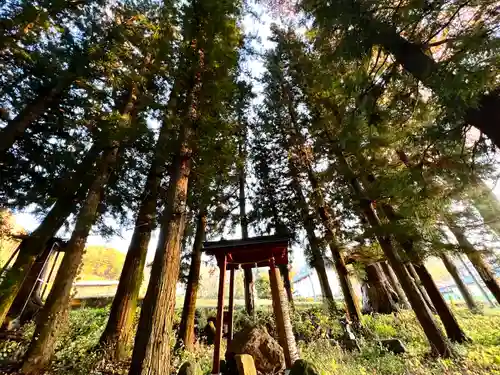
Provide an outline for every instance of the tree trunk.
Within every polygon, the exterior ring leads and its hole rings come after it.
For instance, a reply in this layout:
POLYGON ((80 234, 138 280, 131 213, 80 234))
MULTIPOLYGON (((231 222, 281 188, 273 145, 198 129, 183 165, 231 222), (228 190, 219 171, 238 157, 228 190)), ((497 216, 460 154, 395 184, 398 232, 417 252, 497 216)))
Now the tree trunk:
POLYGON ((162 162, 158 165, 155 159, 151 165, 144 190, 141 199, 141 203, 135 223, 135 227, 122 270, 116 293, 114 297, 106 327, 100 339, 100 344, 105 350, 111 360, 122 360, 127 352, 133 332, 132 327, 136 311, 140 288, 143 281, 144 270, 149 242, 156 223, 156 213, 158 190, 163 172, 162 162))
POLYGON ((70 86, 76 76, 68 72, 66 75, 49 86, 42 88, 34 100, 26 105, 15 118, 9 121, 5 127, 0 130, 0 162, 4 159, 5 153, 12 147, 15 142, 36 119, 43 114, 43 113, 51 103, 55 101, 60 94, 70 86))
POLYGON ((394 291, 397 293, 399 302, 405 310, 411 308, 411 307, 401 286, 391 266, 385 261, 380 263, 383 270, 387 279, 390 283, 394 291))
MULTIPOLYGON (((322 222, 326 230, 330 248, 347 308, 347 314, 352 322, 356 325, 361 325, 361 313, 357 299, 348 276, 348 272, 342 255, 335 239, 335 234, 334 227, 329 213, 326 207, 319 183, 314 172, 309 158, 305 155, 303 165, 299 165, 297 161, 298 155, 294 157, 289 157, 288 165, 292 178, 294 189, 303 207, 302 210, 303 221, 309 220, 309 212, 308 205, 303 195, 300 182, 300 166, 304 167, 313 190, 314 208, 318 217, 322 222)), ((291 125, 289 131, 290 138, 286 134, 282 134, 282 143, 287 150, 293 151, 294 147, 299 147, 301 154, 306 140, 301 135, 299 123, 297 117, 296 109, 293 102, 293 94, 285 80, 281 76, 281 90, 285 98, 291 125)), ((329 302, 331 309, 335 308, 335 304, 333 298, 329 302)))
POLYGON ((39 226, 20 244, 19 254, 13 265, 6 273, 0 285, 0 326, 4 321, 6 316, 23 282, 36 259, 37 256, 43 252, 48 241, 55 235, 69 215, 73 212, 75 203, 84 198, 92 181, 92 174, 88 172, 93 170, 93 166, 99 153, 97 147, 93 147, 87 154, 83 162, 79 165, 74 173, 70 173, 63 183, 64 189, 64 194, 58 198, 39 226), (81 176, 85 176, 83 180, 81 176))
POLYGON ((314 267, 317 273, 322 293, 323 299, 327 306, 329 311, 332 315, 336 315, 339 311, 339 309, 337 305, 332 291, 329 282, 324 261, 322 255, 320 259, 315 260, 314 267))
MULTIPOLYGON (((179 141, 180 147, 175 158, 169 184, 169 189, 155 257, 152 267, 149 285, 142 306, 129 374, 134 375, 168 375, 170 371, 170 347, 175 335, 172 328, 176 298, 176 286, 179 274, 181 238, 184 230, 186 213, 186 203, 192 151, 186 144, 190 138, 190 125, 183 125, 179 141)), ((190 106, 194 108, 194 103, 190 106)))
POLYGON ((255 315, 255 290, 254 277, 252 269, 246 268, 243 270, 244 274, 244 285, 245 307, 246 311, 248 315, 255 315))
MULTIPOLYGON (((167 150, 170 128, 163 122, 155 149, 155 154, 149 170, 146 182, 141 198, 141 204, 136 219, 134 231, 121 274, 116 294, 114 298, 106 327, 100 339, 100 345, 106 347, 112 360, 122 360, 128 350, 133 333, 132 328, 138 302, 139 293, 143 280, 145 263, 151 235, 156 226, 156 215, 157 203, 161 181, 164 176, 166 164, 169 156, 167 150)), ((175 83, 169 104, 169 109, 173 109, 179 84, 175 83)))
POLYGON ((350 319, 354 325, 361 325, 361 313, 358 301, 356 295, 349 278, 349 274, 343 257, 338 246, 334 241, 330 241, 329 246, 332 253, 333 258, 336 270, 346 305, 348 315, 350 319))
MULTIPOLYGON (((329 247, 332 253, 335 267, 346 305, 348 315, 351 321, 356 325, 361 325, 361 313, 357 297, 351 283, 346 265, 338 244, 336 241, 334 225, 328 211, 322 194, 320 185, 309 161, 305 167, 310 184, 312 188, 316 211, 318 216, 321 220, 326 230, 329 241, 329 247)), ((289 166, 291 170, 291 174, 298 177, 299 171, 295 161, 290 160, 289 166)))
POLYGON ((449 228, 457 240, 460 246, 476 269, 482 280, 498 302, 500 304, 500 286, 493 273, 490 267, 484 259, 481 253, 477 251, 467 238, 464 232, 454 223, 450 220, 448 220, 449 228))
POLYGON ((287 300, 291 307, 293 308, 293 298, 291 282, 290 277, 289 270, 287 265, 279 265, 280 272, 283 279, 283 283, 285 291, 287 296, 287 300))
POLYGON ((390 314, 398 311, 397 302, 397 295, 393 290, 385 277, 379 264, 377 263, 367 264, 365 268, 367 278, 368 290, 368 294, 372 311, 373 313, 390 314))
POLYGON ((309 165, 308 170, 308 176, 313 190, 313 194, 315 198, 317 212, 323 223, 327 231, 327 235, 329 239, 329 247, 332 253, 335 267, 346 305, 348 316, 355 325, 361 325, 361 313, 357 297, 351 283, 345 262, 335 238, 335 233, 328 210, 327 210, 321 193, 319 184, 312 170, 309 165))
MULTIPOLYGON (((198 68, 191 69, 193 80, 192 85, 187 93, 187 105, 180 123, 179 135, 176 143, 178 147, 173 160, 168 191, 166 198, 159 238, 146 295, 143 301, 133 350, 129 375, 168 375, 170 371, 170 347, 173 343, 175 333, 172 328, 176 298, 176 286, 179 274, 181 251, 181 244, 185 226, 188 186, 191 169, 192 150, 190 146, 193 127, 199 119, 199 114, 197 109, 198 97, 202 83, 201 78, 204 64, 203 57, 203 50, 197 48, 196 39, 191 46, 200 59, 198 68)), ((168 113, 173 116, 178 114, 179 110, 176 106, 176 99, 168 113)), ((179 88, 183 87, 184 81, 176 78, 179 88)), ((177 96, 176 90, 172 94, 177 96)))
MULTIPOLYGON (((248 239, 248 222, 246 214, 246 199, 245 188, 246 176, 244 165, 239 168, 239 174, 238 178, 239 184, 239 199, 240 223, 242 234, 242 239, 248 239)), ((245 306, 247 314, 252 316, 255 312, 255 292, 254 279, 252 269, 244 268, 244 284, 245 306)), ((239 156, 244 164, 246 161, 246 153, 245 146, 246 136, 244 132, 240 138, 239 146, 239 156)))
MULTIPOLYGON (((440 96, 450 112, 454 111, 458 108, 465 108, 464 120, 469 124, 474 126, 490 138, 495 145, 500 148, 500 130, 497 126, 500 122, 500 89, 494 90, 487 94, 479 95, 477 105, 468 105, 462 99, 444 92, 443 88, 446 84, 457 79, 453 74, 443 71, 437 62, 423 50, 421 46, 409 41, 402 37, 392 25, 386 24, 369 16, 362 18, 366 23, 360 27, 369 32, 367 35, 374 44, 379 44, 392 54, 397 62, 407 71, 440 96)), ((364 12, 358 4, 359 11, 364 12)))
POLYGON ((406 263, 406 269, 407 267, 409 273, 413 279, 422 297, 430 311, 434 314, 437 314, 437 311, 434 306, 430 298, 419 277, 414 267, 411 263, 406 263))
POLYGON ((476 285, 483 295, 486 301, 489 303, 490 307, 494 308, 496 306, 494 301, 492 300, 491 299, 488 293, 483 287, 479 280, 476 277, 470 268, 464 260, 460 254, 458 257, 462 265, 466 271, 473 280, 476 285))
POLYGON ((298 170, 290 163, 289 167, 292 180, 291 184, 297 198, 304 227, 306 231, 309 244, 311 249, 312 259, 312 264, 317 273, 319 280, 323 298, 326 302, 329 310, 332 315, 336 315, 339 310, 334 298, 328 279, 325 264, 319 242, 315 233, 315 225, 313 217, 309 213, 309 207, 303 192, 299 179, 298 170))
MULTIPOLYGON (((321 220, 326 230, 329 241, 329 247, 332 253, 335 267, 346 305, 348 315, 351 321, 356 325, 361 325, 361 313, 358 300, 349 278, 349 274, 342 254, 339 246, 336 240, 334 226, 332 219, 328 211, 322 194, 320 185, 310 163, 307 163, 306 168, 307 175, 313 191, 313 195, 318 216, 321 220)), ((298 168, 292 160, 291 164, 292 168, 297 170, 292 173, 298 176, 298 168)))
POLYGON ((415 264, 414 267, 431 299, 434 306, 443 323, 449 339, 454 342, 460 343, 469 342, 470 340, 462 330, 458 323, 458 322, 443 297, 427 269, 423 264, 415 264))
MULTIPOLYGON (((452 353, 452 349, 437 324, 432 314, 424 300, 415 283, 411 277, 403 263, 402 259, 393 246, 390 240, 386 237, 378 236, 378 239, 385 254, 396 274, 415 313, 430 343, 433 353, 437 354, 444 357, 449 357, 452 353)), ((373 212, 369 214, 370 220, 376 224, 378 219, 375 213, 373 212)))
MULTIPOLYGON (((452 356, 452 349, 449 343, 438 326, 431 312, 427 307, 413 280, 410 276, 402 260, 400 255, 388 237, 376 232, 377 239, 386 257, 397 276, 406 295, 430 343, 433 353, 446 357, 452 356)), ((368 222, 375 229, 381 229, 382 224, 371 203, 350 167, 341 150, 336 150, 336 154, 340 165, 340 169, 347 181, 351 184, 355 197, 359 199, 360 207, 368 222)))
POLYGON ((475 301, 472 295, 465 284, 461 278, 458 270, 452 259, 449 255, 443 253, 440 257, 447 270, 452 277, 466 303, 468 307, 472 312, 476 313, 480 311, 478 306, 475 301))
POLYGON ((22 368, 23 374, 38 374, 49 362, 52 356, 58 334, 66 327, 72 286, 80 267, 84 252, 85 244, 90 230, 96 219, 98 206, 102 198, 104 188, 117 161, 118 143, 106 151, 99 166, 99 171, 93 183, 78 215, 74 230, 68 244, 65 249, 65 254, 59 270, 55 279, 54 284, 43 309, 32 340, 25 357, 22 368))
POLYGON ((496 235, 500 237, 500 203, 497 197, 487 185, 480 178, 476 178, 473 180, 475 191, 472 195, 472 200, 475 207, 479 212, 485 223, 496 235))
POLYGON ((193 350, 195 339, 195 334, 194 330, 195 322, 196 300, 199 284, 199 280, 201 265, 201 259, 203 243, 205 236, 206 224, 207 222, 206 213, 202 209, 198 216, 197 228, 192 252, 191 261, 186 290, 180 325, 179 329, 180 335, 179 339, 180 343, 184 345, 185 349, 189 351, 193 350))
POLYGON ((472 264, 473 264, 482 280, 493 295, 498 303, 500 303, 500 286, 497 279, 492 271, 490 266, 484 259, 481 253, 477 252, 471 252, 466 254, 472 264))

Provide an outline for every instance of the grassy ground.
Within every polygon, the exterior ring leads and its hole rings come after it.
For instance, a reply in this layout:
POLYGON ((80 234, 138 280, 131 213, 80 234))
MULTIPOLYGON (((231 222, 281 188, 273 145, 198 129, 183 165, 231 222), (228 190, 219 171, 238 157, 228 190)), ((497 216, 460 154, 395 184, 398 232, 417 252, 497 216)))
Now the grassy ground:
MULTIPOLYGON (((345 352, 325 338, 327 330, 332 334, 339 333, 341 329, 337 321, 324 315, 318 306, 307 308, 301 306, 293 317, 294 330, 301 338, 298 344, 301 356, 315 364, 321 374, 349 375, 382 374, 407 374, 411 375, 438 374, 500 374, 500 310, 486 310, 483 315, 473 315, 463 309, 456 309, 456 313, 463 328, 473 340, 472 344, 455 346, 456 356, 452 359, 431 358, 428 354, 428 346, 424 334, 420 329, 412 312, 403 312, 395 316, 366 316, 363 321, 372 336, 361 340, 362 348, 361 352, 345 352), (409 351, 403 355, 395 355, 382 351, 375 343, 375 338, 389 338, 392 337, 401 338, 409 351)), ((48 374, 93 374, 126 374, 128 363, 110 364, 102 360, 102 353, 93 350, 106 322, 108 309, 86 309, 72 311, 69 329, 59 341, 56 355, 48 374)), ((197 360, 205 374, 210 372, 212 346, 198 345, 194 353, 179 352, 175 354, 174 367, 178 367, 186 359, 197 360)), ((25 330, 25 342, 4 341, 0 343, 0 359, 4 361, 15 361, 21 359, 34 326, 28 326, 25 330)), ((261 322, 273 322, 273 317, 268 306, 262 306, 257 318, 261 322)), ((214 314, 214 308, 202 309, 201 321, 214 314)), ((236 330, 245 318, 237 313, 236 330)))

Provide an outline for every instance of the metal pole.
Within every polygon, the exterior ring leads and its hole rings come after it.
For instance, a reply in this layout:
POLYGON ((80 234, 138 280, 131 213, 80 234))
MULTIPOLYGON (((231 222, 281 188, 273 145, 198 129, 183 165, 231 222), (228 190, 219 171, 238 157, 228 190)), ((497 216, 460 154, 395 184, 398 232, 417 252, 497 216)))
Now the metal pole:
POLYGON ((43 301, 43 298, 48 287, 48 285, 52 277, 52 275, 57 264, 58 259, 61 253, 61 251, 57 251, 54 260, 48 275, 47 280, 41 293, 41 298, 43 301))
POLYGON ((44 271, 50 257, 56 245, 56 242, 54 242, 49 252, 49 254, 45 262, 39 272, 37 276, 37 280, 36 281, 31 289, 31 290, 19 314, 19 317, 21 317, 30 299, 33 292, 37 286, 40 276, 44 271))

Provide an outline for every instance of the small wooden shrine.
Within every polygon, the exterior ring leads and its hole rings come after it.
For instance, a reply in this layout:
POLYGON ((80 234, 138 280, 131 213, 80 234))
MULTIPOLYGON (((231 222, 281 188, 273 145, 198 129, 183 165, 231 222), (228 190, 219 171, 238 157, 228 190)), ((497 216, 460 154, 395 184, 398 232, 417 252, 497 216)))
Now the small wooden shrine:
POLYGON ((279 336, 279 342, 284 351, 286 365, 289 369, 298 357, 289 314, 288 300, 283 288, 283 284, 277 265, 288 265, 288 252, 289 238, 281 236, 263 236, 239 240, 226 240, 204 243, 204 251, 209 255, 215 256, 220 272, 218 295, 216 325, 216 333, 214 349, 212 374, 220 374, 220 355, 224 321, 224 315, 226 315, 228 320, 226 324, 228 328, 227 336, 228 347, 233 337, 234 289, 235 269, 269 267, 270 282, 274 313, 279 336), (224 314, 224 288, 227 269, 230 273, 229 280, 229 300, 228 313, 224 314))

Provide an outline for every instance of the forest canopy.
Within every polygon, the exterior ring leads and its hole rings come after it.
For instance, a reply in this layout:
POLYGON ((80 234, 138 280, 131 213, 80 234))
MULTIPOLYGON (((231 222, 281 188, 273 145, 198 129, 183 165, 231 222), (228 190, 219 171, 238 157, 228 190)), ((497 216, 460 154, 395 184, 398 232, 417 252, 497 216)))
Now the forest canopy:
MULTIPOLYGON (((205 239, 219 239, 238 232, 245 241, 252 235, 284 235, 303 251, 309 266, 317 272, 328 315, 345 318, 359 332, 364 332, 363 313, 391 314, 402 309, 412 309, 433 354, 447 359, 456 353, 452 343, 467 344, 470 340, 450 306, 445 302, 425 262, 430 256, 440 258, 473 312, 482 311, 463 283, 456 262, 474 267, 486 296, 500 302, 500 285, 493 261, 500 231, 500 204, 492 189, 499 175, 497 149, 500 145, 499 3, 493 0, 410 0, 264 1, 256 3, 237 0, 87 1, 8 0, 0 8, 0 209, 29 210, 41 218, 39 226, 19 243, 17 257, 0 279, 0 321, 8 323, 20 318, 58 233, 68 233, 62 259, 49 294, 38 316, 34 333, 19 370, 25 374, 38 374, 49 365, 57 349, 57 341, 67 325, 73 283, 83 271, 117 276, 117 254, 93 247, 85 256, 85 245, 91 232, 106 236, 129 227, 133 229, 106 327, 98 343, 114 360, 123 359, 132 348, 129 374, 170 374, 173 359, 172 342, 187 350, 193 349, 195 313, 205 239), (133 327, 149 244, 155 229, 159 234, 146 293, 141 305, 135 336, 133 327), (187 283, 178 337, 174 328, 177 281, 187 283), (343 296, 342 306, 334 298, 325 269, 334 266, 343 296), (248 27, 251 20, 259 23, 269 36, 264 48, 248 27), (362 309, 352 279, 355 273, 366 289, 367 308, 362 309), (98 258, 95 269, 87 270, 84 257, 98 258)), ((269 283, 293 305, 289 267, 270 260, 269 283)), ((242 272, 246 314, 255 315, 255 286, 262 287, 248 266, 242 272)), ((212 370, 219 374, 217 357, 212 370)))

